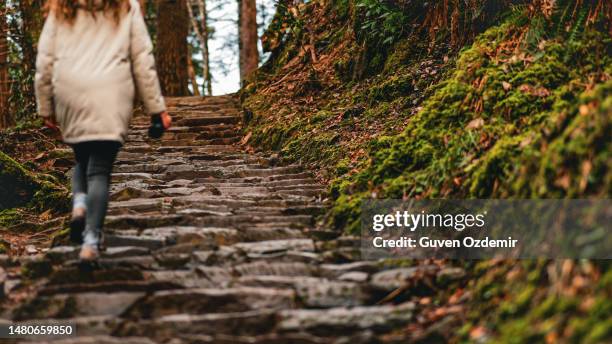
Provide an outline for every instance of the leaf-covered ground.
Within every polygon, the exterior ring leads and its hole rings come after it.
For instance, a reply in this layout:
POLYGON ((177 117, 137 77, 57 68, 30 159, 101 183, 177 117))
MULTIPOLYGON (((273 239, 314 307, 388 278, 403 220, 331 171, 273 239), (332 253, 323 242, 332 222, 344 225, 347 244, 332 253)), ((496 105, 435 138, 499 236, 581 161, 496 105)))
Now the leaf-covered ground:
POLYGON ((51 242, 65 233, 67 225, 67 214, 69 207, 69 192, 67 172, 73 165, 72 153, 69 147, 61 143, 58 133, 42 128, 41 121, 35 121, 0 133, 0 163, 7 168, 0 171, 0 177, 3 183, 2 207, 0 207, 0 254, 5 253, 14 255, 27 254, 34 254, 49 247, 51 242))

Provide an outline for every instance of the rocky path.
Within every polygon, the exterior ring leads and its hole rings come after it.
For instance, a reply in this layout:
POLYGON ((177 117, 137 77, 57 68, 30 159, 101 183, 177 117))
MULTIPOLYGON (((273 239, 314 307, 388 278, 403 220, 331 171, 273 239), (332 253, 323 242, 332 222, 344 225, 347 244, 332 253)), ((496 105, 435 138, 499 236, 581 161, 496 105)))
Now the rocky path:
POLYGON ((97 267, 82 266, 76 259, 78 248, 67 246, 54 247, 42 256, 14 259, 3 257, 0 262, 7 274, 0 281, 6 291, 3 322, 77 323, 78 337, 61 341, 65 343, 350 343, 403 342, 410 334, 405 329, 415 319, 416 303, 404 300, 377 304, 412 277, 436 276, 441 273, 436 265, 401 268, 359 260, 359 239, 316 228, 314 218, 324 211, 325 188, 317 183, 309 172, 300 166, 282 164, 276 159, 258 154, 248 154, 239 147, 241 117, 234 98, 222 97, 168 99, 168 103, 175 122, 162 141, 152 142, 145 136, 149 118, 142 115, 134 120, 129 139, 119 157, 113 176, 112 197, 105 232, 106 249, 97 267))

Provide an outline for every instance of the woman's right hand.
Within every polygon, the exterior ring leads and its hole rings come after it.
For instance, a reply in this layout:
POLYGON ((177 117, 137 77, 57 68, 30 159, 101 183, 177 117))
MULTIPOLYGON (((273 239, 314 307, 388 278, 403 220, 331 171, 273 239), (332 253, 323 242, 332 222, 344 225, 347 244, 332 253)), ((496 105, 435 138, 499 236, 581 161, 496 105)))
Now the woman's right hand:
POLYGON ((160 114, 160 115, 164 129, 168 130, 171 126, 172 120, 172 118, 167 111, 165 111, 160 114))
POLYGON ((170 128, 172 121, 171 117, 166 110, 164 112, 157 114, 151 115, 151 124, 148 131, 149 137, 155 139, 160 139, 164 132, 170 128))

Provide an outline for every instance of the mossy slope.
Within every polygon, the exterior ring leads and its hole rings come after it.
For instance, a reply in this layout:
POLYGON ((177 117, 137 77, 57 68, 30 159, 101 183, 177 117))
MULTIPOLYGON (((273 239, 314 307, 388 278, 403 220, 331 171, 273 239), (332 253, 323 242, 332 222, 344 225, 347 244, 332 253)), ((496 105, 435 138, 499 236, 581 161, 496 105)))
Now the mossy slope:
MULTIPOLYGON (((356 27, 363 18, 347 1, 312 2, 302 9, 304 16, 317 19, 309 31, 315 34, 317 62, 304 52, 310 42, 289 35, 273 59, 242 92, 251 146, 278 151, 292 160, 310 163, 323 179, 331 180, 332 209, 325 219, 327 225, 348 233, 359 233, 360 202, 368 198, 609 198, 612 193, 611 152, 612 87, 612 39, 604 25, 583 25, 591 2, 583 2, 574 20, 568 20, 567 10, 546 19, 529 12, 529 7, 518 7, 488 22, 489 28, 459 50, 445 43, 439 31, 435 41, 421 35, 398 36, 385 47, 374 44, 378 41, 356 27)), ((442 336, 454 342, 534 343, 539 342, 599 343, 612 341, 609 263, 589 261, 492 261, 448 263, 464 266, 468 276, 440 291, 433 302, 440 305, 460 304, 463 309, 460 326, 442 336)))

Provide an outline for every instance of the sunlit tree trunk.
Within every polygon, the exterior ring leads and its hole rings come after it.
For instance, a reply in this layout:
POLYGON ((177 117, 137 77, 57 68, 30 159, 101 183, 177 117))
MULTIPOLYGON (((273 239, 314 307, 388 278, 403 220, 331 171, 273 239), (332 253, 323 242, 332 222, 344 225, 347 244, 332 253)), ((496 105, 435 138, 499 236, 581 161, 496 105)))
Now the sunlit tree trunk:
POLYGON ((201 47, 203 63, 203 79, 204 77, 203 93, 210 95, 212 95, 212 78, 210 70, 210 66, 208 42, 209 38, 208 21, 208 15, 206 5, 206 0, 192 0, 188 0, 188 9, 191 22, 201 47), (199 18, 200 16, 200 24, 193 12, 194 1, 197 3, 199 18))
POLYGON ((188 85, 189 80, 188 71, 188 48, 187 38, 189 30, 189 21, 187 9, 186 0, 158 0, 157 15, 157 35, 156 58, 160 82, 163 93, 168 96, 185 96, 189 94, 188 85))
POLYGON ((258 37, 257 30, 257 13, 255 0, 239 0, 239 48, 240 70, 241 83, 247 78, 257 69, 259 62, 259 58, 257 44, 258 37))
POLYGON ((9 127, 13 122, 9 106, 10 86, 8 58, 8 44, 7 37, 8 33, 7 14, 7 0, 0 0, 0 77, 0 129, 9 127))

